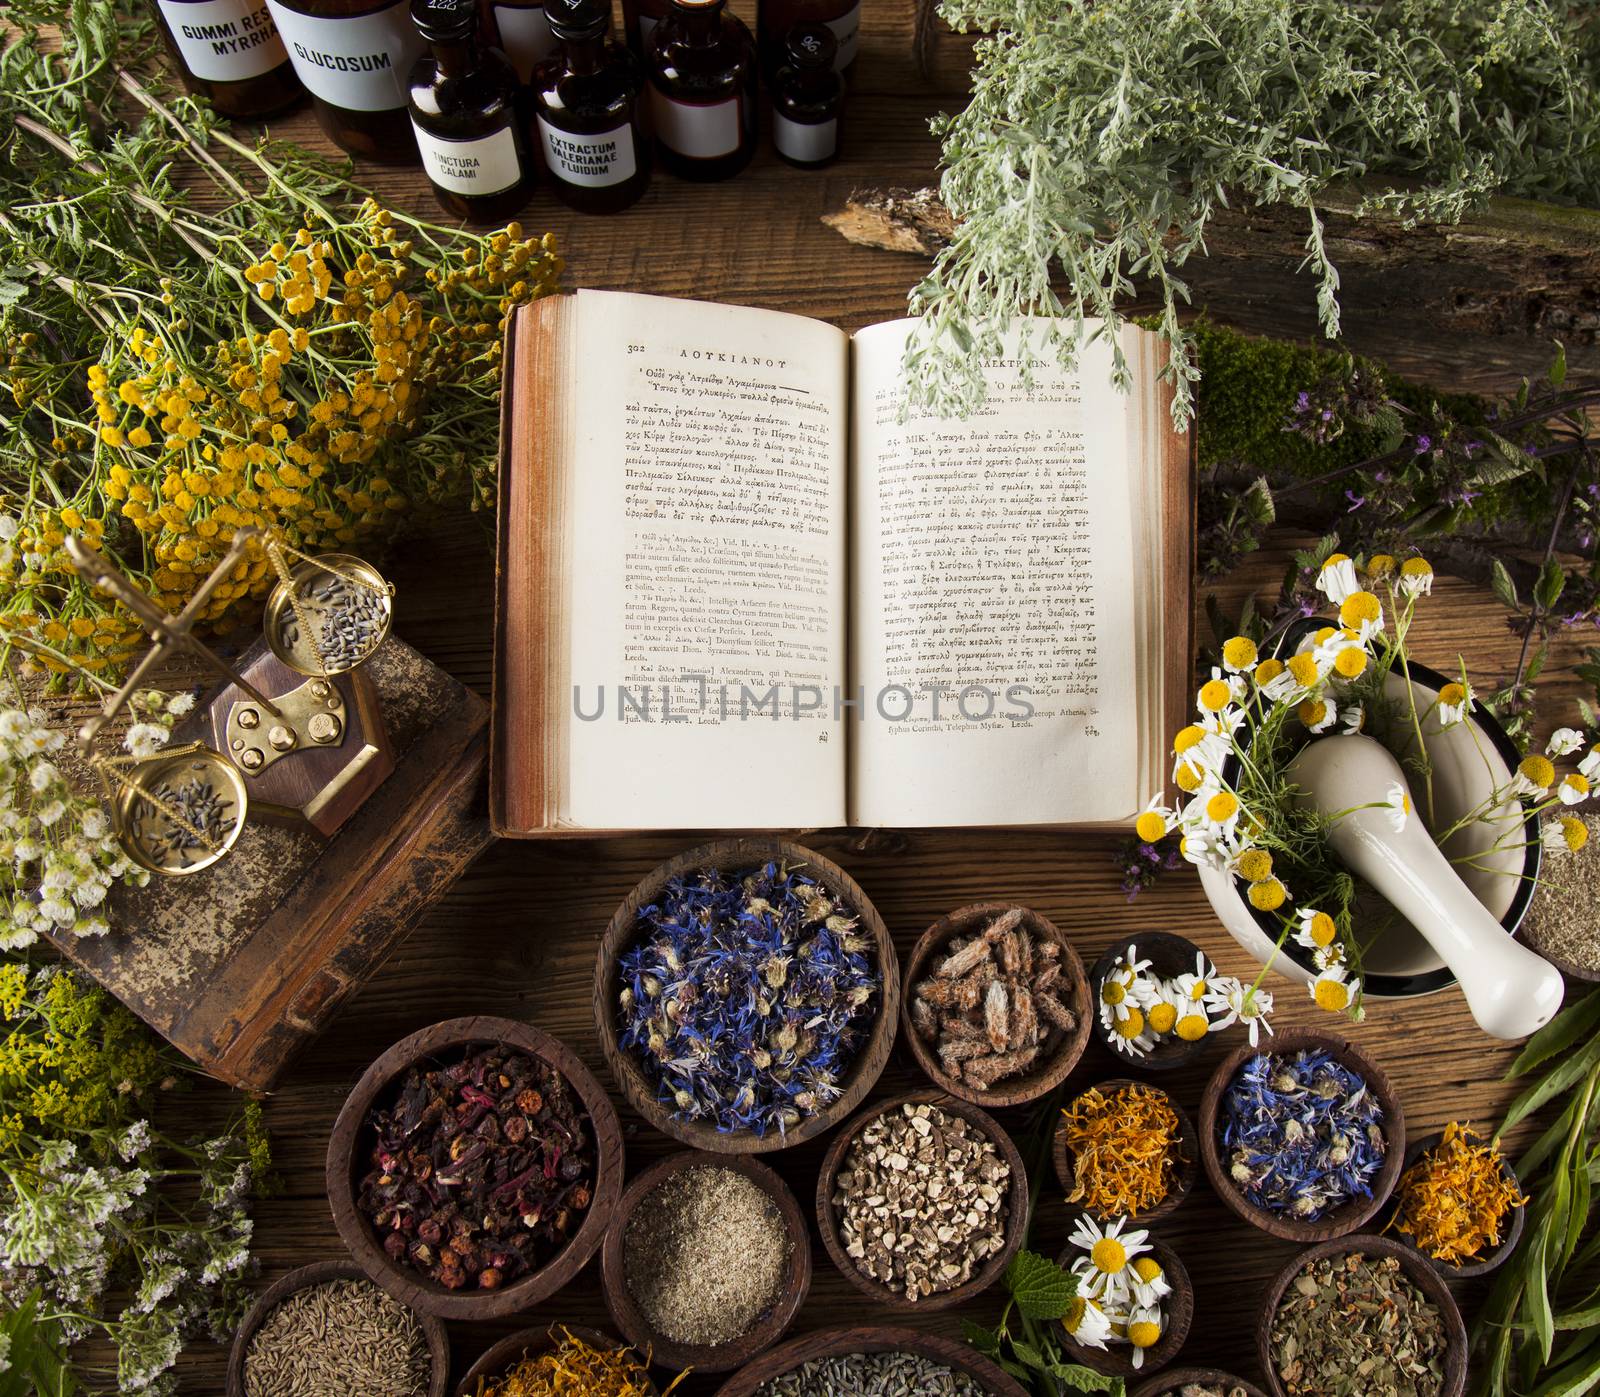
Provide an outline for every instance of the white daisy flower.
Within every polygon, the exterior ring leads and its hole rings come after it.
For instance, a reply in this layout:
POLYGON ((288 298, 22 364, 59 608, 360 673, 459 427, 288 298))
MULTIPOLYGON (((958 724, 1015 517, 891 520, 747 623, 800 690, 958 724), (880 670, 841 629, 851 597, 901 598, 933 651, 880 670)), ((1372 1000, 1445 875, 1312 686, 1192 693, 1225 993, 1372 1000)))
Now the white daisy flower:
POLYGON ((1365 714, 1363 706, 1358 703, 1349 705, 1342 710, 1340 726, 1344 735, 1354 735, 1362 732, 1365 724, 1365 714))
POLYGON ((1345 1012, 1352 1006, 1360 990, 1361 979, 1347 979, 1348 971, 1341 963, 1324 969, 1309 986, 1310 996, 1318 1006, 1331 1012, 1345 1012))
POLYGON ((1419 556, 1407 560, 1402 566, 1399 582, 1400 589, 1407 597, 1415 597, 1431 593, 1434 580, 1434 572, 1430 565, 1419 556))
POLYGON ((1341 553, 1330 554, 1320 571, 1316 583, 1317 589, 1323 592, 1335 606, 1341 605, 1350 594, 1361 589, 1354 563, 1348 556, 1341 553))
POLYGON ((1474 694, 1469 684, 1453 681, 1442 686, 1438 693, 1437 714, 1441 727, 1447 728, 1461 722, 1474 710, 1474 694))
POLYGON ((1147 1229, 1125 1230, 1129 1221, 1127 1217, 1118 1217, 1103 1225, 1085 1213, 1078 1216, 1068 1241, 1087 1254, 1087 1259, 1097 1273, 1107 1276, 1122 1276, 1129 1262, 1150 1251, 1147 1229))
POLYGON ((1143 1366, 1146 1351, 1160 1342, 1163 1331, 1163 1324, 1160 1310, 1153 1306, 1140 1305, 1131 1312, 1126 1329, 1128 1340, 1133 1349, 1132 1367, 1136 1370, 1143 1366))
POLYGON ((1585 744, 1585 739, 1578 730, 1568 727, 1561 727, 1554 731, 1547 742, 1545 750, 1546 754, 1554 758, 1564 757, 1581 749, 1585 744))
POLYGON ((1304 726, 1313 734, 1321 734, 1332 728, 1339 720, 1339 710, 1331 698, 1325 694, 1320 697, 1309 697, 1301 702, 1297 710, 1297 715, 1304 726))
POLYGON ((1580 772, 1572 772, 1563 777, 1555 790, 1562 804, 1570 806, 1580 804, 1592 794, 1589 779, 1580 772))
POLYGON ((1393 829, 1398 833, 1403 831, 1412 812, 1412 804, 1407 790, 1404 784, 1398 781, 1391 784, 1386 794, 1383 804, 1387 807, 1389 820, 1393 829))
POLYGON ((1304 907, 1297 914, 1298 926, 1293 938, 1297 944, 1313 950, 1323 948, 1334 943, 1337 938, 1337 927, 1334 919, 1331 915, 1312 907, 1304 907))
POLYGON ((1600 775, 1600 746, 1595 746, 1578 762, 1578 771, 1592 782, 1600 775))
POLYGON ((1093 1299, 1082 1294, 1074 1296, 1061 1320, 1061 1324, 1074 1343, 1084 1348, 1106 1349, 1111 1332, 1110 1323, 1103 1308, 1093 1299))
POLYGON ((1148 1254, 1137 1257, 1129 1263, 1127 1274, 1130 1291, 1137 1304, 1143 1306, 1153 1306, 1172 1293, 1172 1286, 1154 1255, 1148 1254))

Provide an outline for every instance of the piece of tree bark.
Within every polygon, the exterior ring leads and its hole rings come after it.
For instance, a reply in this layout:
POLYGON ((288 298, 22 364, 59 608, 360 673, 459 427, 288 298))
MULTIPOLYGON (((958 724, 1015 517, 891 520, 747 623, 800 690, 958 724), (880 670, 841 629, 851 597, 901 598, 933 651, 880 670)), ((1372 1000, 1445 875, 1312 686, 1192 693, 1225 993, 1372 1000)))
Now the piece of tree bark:
POLYGON ((932 256, 950 240, 954 222, 933 187, 924 187, 912 190, 897 188, 853 192, 842 210, 825 215, 822 221, 852 243, 894 251, 932 256))

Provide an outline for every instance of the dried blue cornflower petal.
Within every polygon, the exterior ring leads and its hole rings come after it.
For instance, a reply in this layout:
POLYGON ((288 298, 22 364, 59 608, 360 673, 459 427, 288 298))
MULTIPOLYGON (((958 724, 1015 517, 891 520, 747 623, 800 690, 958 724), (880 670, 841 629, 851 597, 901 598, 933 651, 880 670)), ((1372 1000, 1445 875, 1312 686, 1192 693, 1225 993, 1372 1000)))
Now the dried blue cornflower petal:
POLYGON ((1388 1147, 1381 1106, 1364 1079, 1322 1049, 1306 1049, 1293 1054, 1257 1054, 1245 1062, 1225 1091, 1219 1118, 1222 1152, 1233 1181, 1249 1202, 1266 1210, 1304 1221, 1315 1221, 1353 1199, 1372 1196, 1372 1180, 1381 1169, 1388 1147))
POLYGON ((860 931, 858 915, 798 866, 770 862, 738 875, 706 870, 672 879, 654 901, 638 912, 635 943, 621 956, 617 1027, 621 1046, 636 1058, 662 1104, 669 1106, 675 1119, 708 1121, 723 1132, 783 1133, 839 1098, 841 1082, 867 1041, 880 1002, 881 982, 870 936, 860 931))

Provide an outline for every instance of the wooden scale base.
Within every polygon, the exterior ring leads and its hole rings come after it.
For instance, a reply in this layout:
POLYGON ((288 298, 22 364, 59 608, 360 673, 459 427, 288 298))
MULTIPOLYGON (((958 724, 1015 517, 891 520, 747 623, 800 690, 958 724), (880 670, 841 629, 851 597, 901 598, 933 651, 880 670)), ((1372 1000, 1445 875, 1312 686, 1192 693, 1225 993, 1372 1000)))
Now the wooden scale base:
POLYGON ((244 654, 237 669, 283 711, 281 719, 259 711, 231 684, 205 702, 173 735, 174 744, 200 737, 245 770, 251 816, 230 855, 189 878, 153 878, 144 889, 118 888, 111 899, 115 933, 94 940, 56 934, 53 943, 201 1067, 237 1087, 269 1088, 292 1056, 327 1025, 340 1003, 376 970, 428 904, 442 894, 491 839, 482 797, 488 711, 482 700, 392 635, 360 670, 322 682, 285 668, 259 640, 244 654), (295 706, 276 698, 299 690, 295 706))

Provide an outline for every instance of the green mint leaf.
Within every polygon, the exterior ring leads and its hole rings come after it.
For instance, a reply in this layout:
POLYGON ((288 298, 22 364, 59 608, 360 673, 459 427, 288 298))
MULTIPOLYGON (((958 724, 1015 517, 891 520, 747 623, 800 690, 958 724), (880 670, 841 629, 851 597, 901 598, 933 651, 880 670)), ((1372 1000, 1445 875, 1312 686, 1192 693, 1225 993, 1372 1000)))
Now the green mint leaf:
POLYGON ((1000 1343, 998 1336, 992 1331, 970 1320, 963 1320, 962 1325, 963 1338, 967 1344, 987 1356, 993 1357, 999 1353, 1000 1343))
POLYGON ((1031 1251, 1021 1251, 1011 1262, 1005 1274, 1006 1283, 1022 1313, 1029 1318, 1039 1320, 1057 1320, 1063 1317, 1077 1290, 1077 1279, 1052 1260, 1031 1251))

